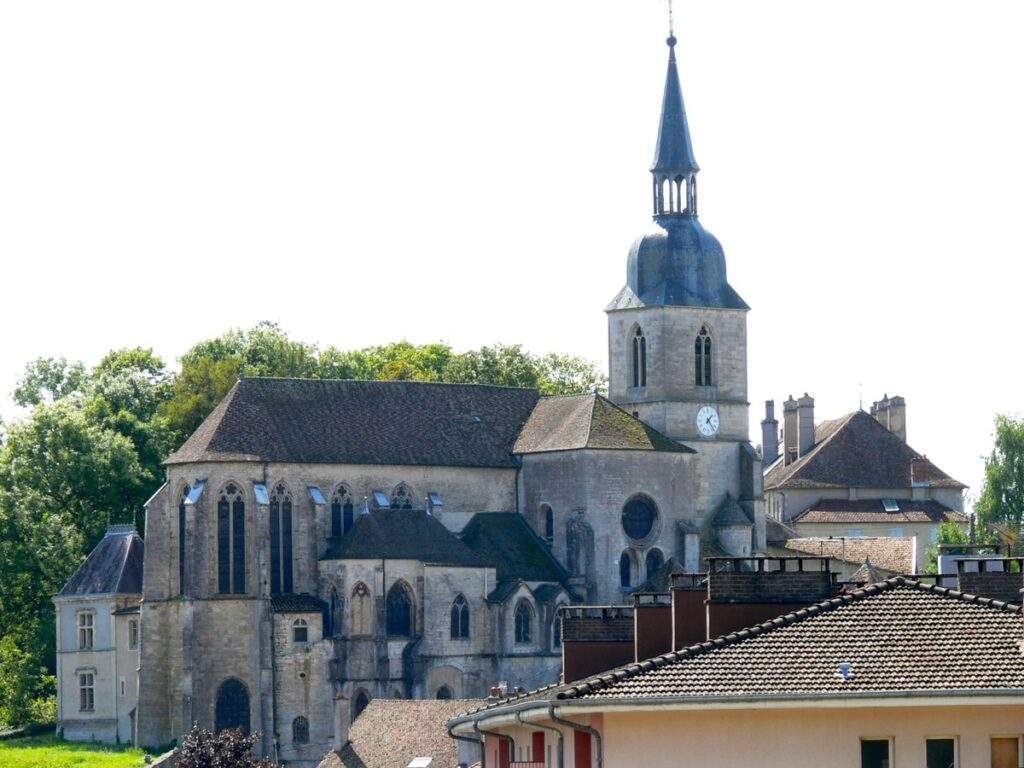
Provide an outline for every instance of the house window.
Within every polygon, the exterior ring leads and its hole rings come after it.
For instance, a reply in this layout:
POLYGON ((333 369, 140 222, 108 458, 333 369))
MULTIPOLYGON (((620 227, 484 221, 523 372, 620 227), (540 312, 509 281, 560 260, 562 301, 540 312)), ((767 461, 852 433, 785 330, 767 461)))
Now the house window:
POLYGON ((186 565, 186 542, 187 520, 186 513, 187 509, 186 504, 186 500, 191 489, 187 484, 182 489, 178 507, 178 547, 179 593, 183 596, 187 594, 186 580, 187 576, 186 565))
POLYGON ((292 743, 301 745, 309 743, 309 724, 307 719, 302 716, 298 716, 293 720, 292 727, 292 743))
POLYGON ((657 548, 653 548, 647 552, 645 560, 645 566, 646 578, 650 579, 661 569, 664 564, 664 556, 661 550, 657 548))
POLYGON ((292 627, 292 637, 294 643, 308 643, 308 624, 306 620, 299 618, 294 621, 292 627))
POLYGON ((359 636, 372 634, 373 628, 372 600, 367 586, 362 582, 358 582, 353 589, 351 604, 351 634, 359 636))
POLYGON ((712 386, 712 341, 706 326, 702 326, 695 340, 695 382, 697 386, 712 386))
POLYGON ((1019 768, 1020 764, 1020 738, 1015 736, 1013 737, 995 737, 991 739, 991 768, 1019 768))
POLYGON ((926 768, 957 768, 957 746, 955 738, 936 738, 926 740, 926 768))
POLYGON ((413 509, 413 493, 409 486, 404 483, 400 483, 393 491, 390 501, 392 509, 400 509, 409 510, 413 509))
POLYGON ((629 589, 632 585, 632 558, 628 549, 621 554, 619 562, 620 585, 623 589, 629 589))
POLYGON ((863 739, 861 742, 861 768, 891 768, 891 743, 889 739, 863 739))
POLYGON ((270 501, 270 512, 269 517, 271 594, 289 593, 293 592, 292 551, 292 499, 285 484, 278 484, 270 501))
POLYGON ((529 604, 526 600, 520 600, 515 610, 514 622, 515 632, 515 643, 522 644, 530 643, 532 639, 532 610, 529 604))
POLYGON ((240 487, 233 483, 228 483, 220 494, 218 502, 218 591, 223 594, 245 594, 245 505, 240 487))
POLYGON ((441 686, 438 690, 436 694, 436 699, 441 700, 450 700, 454 698, 453 693, 451 688, 447 686, 441 686))
POLYGON ((339 486, 332 497, 331 510, 331 536, 339 537, 347 533, 354 523, 354 508, 351 494, 345 486, 339 486))
POLYGON ((386 597, 386 631, 388 636, 397 637, 410 637, 412 633, 412 602, 408 588, 403 583, 397 582, 389 590, 386 597))
POLYGON ((83 611, 78 614, 78 650, 91 650, 94 645, 94 620, 95 616, 92 611, 83 611))
POLYGON ((139 621, 136 619, 130 619, 128 623, 129 645, 129 649, 134 650, 138 648, 139 644, 139 621))
POLYGON ((85 712, 90 712, 94 711, 95 698, 94 683, 94 672, 81 672, 78 674, 80 695, 80 711, 85 712))
POLYGON ((637 387, 642 387, 646 386, 647 380, 646 364, 647 360, 646 339, 641 328, 637 327, 632 340, 632 386, 637 387))
POLYGON ((463 595, 458 595, 452 605, 450 619, 450 635, 451 639, 469 639, 469 622, 470 616, 468 603, 463 595))
POLYGON ((540 509, 543 525, 544 537, 549 546, 553 544, 554 534, 554 516, 552 508, 546 504, 542 504, 540 509))

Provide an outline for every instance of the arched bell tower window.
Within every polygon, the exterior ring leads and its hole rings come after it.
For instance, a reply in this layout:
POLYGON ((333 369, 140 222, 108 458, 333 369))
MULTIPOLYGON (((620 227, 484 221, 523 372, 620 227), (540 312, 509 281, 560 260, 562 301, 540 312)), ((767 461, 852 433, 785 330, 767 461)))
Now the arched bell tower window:
POLYGON ((645 569, 647 579, 651 579, 654 575, 660 571, 664 564, 664 556, 660 549, 656 548, 652 548, 647 554, 645 560, 645 569))
POLYGON ((270 558, 271 594, 291 593, 293 589, 292 536, 292 498, 285 484, 277 484, 270 502, 269 530, 271 551, 270 558))
POLYGON ((695 340, 695 382, 697 386, 711 386, 713 382, 712 377, 712 339, 706 326, 702 326, 695 340))
POLYGON ((646 386, 647 380, 647 357, 646 340, 641 328, 637 326, 632 339, 632 386, 637 387, 642 387, 646 386))
POLYGON ((343 485, 339 485, 333 495, 331 505, 331 537, 339 537, 347 533, 354 523, 354 507, 351 492, 343 485))

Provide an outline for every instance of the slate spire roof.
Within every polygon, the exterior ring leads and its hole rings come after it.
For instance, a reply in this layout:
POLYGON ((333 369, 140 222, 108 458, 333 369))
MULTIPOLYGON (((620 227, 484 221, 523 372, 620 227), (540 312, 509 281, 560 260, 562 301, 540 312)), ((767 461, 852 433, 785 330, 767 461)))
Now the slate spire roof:
POLYGON ((676 62, 675 52, 676 38, 671 35, 666 41, 669 47, 669 55, 655 156, 651 169, 652 173, 674 176, 691 174, 700 171, 694 155, 676 62))
POLYGON ((816 427, 814 445, 811 450, 788 466, 780 459, 767 472, 764 479, 764 489, 861 487, 868 488, 911 488, 912 484, 946 488, 965 488, 963 484, 951 478, 867 413, 858 410, 840 418, 824 422, 816 427))
POLYGON ((144 544, 133 525, 112 525, 86 559, 65 584, 57 596, 62 597, 114 594, 142 594, 144 544))

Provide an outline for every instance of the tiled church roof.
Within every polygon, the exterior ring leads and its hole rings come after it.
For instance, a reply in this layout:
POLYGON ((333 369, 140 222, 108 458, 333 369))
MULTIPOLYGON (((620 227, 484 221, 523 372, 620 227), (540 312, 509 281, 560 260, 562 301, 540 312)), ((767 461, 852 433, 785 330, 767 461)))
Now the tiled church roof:
POLYGON ((106 594, 142 594, 144 543, 132 525, 114 525, 109 528, 103 538, 58 593, 59 597, 106 594))
POLYGON ((241 379, 180 449, 169 457, 168 464, 210 461, 232 461, 484 467, 513 467, 512 446, 540 396, 536 390, 493 386, 396 381, 357 381, 257 378, 241 379))
POLYGON ((963 484, 951 478, 865 412, 856 411, 846 416, 819 424, 815 431, 815 444, 809 452, 787 466, 780 460, 765 474, 764 489, 841 487, 908 488, 912 487, 911 466, 917 461, 914 480, 930 487, 964 488, 963 484))
POLYGON ((635 450, 694 453, 692 449, 667 437, 620 408, 604 397, 594 394, 543 398, 537 404, 517 440, 513 449, 515 453, 521 454, 580 449, 602 449, 635 450))

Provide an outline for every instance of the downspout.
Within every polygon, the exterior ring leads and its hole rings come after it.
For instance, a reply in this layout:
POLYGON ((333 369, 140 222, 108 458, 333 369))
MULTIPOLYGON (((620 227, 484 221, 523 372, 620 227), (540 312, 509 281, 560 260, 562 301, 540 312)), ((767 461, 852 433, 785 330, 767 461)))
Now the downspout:
MULTIPOLYGON (((506 734, 485 730, 479 727, 478 721, 473 722, 474 731, 480 734, 493 736, 499 740, 504 739, 510 743, 510 762, 515 762, 515 742, 514 738, 506 734)), ((484 745, 482 743, 482 750, 485 754, 481 764, 481 768, 486 768, 486 757, 484 745)), ((501 768, 500 764, 497 768, 501 768)), ((500 759, 500 751, 499 756, 500 759)))
POLYGON ((590 726, 563 719, 559 717, 555 714, 555 705, 552 701, 548 707, 548 713, 549 717, 552 721, 571 728, 581 730, 590 734, 594 739, 596 743, 596 768, 603 768, 603 756, 602 741, 600 733, 595 729, 590 726))
MULTIPOLYGON (((557 737, 557 764, 558 768, 564 768, 564 744, 562 730, 535 722, 524 723, 521 712, 516 711, 516 720, 521 725, 537 728, 555 733, 557 737)), ((539 761, 536 755, 533 755, 533 762, 545 762, 544 754, 539 761)))
POLYGON ((453 734, 453 726, 450 726, 447 730, 449 737, 456 740, 474 744, 479 747, 481 758, 481 766, 483 767, 485 763, 485 745, 482 738, 475 738, 453 734))

